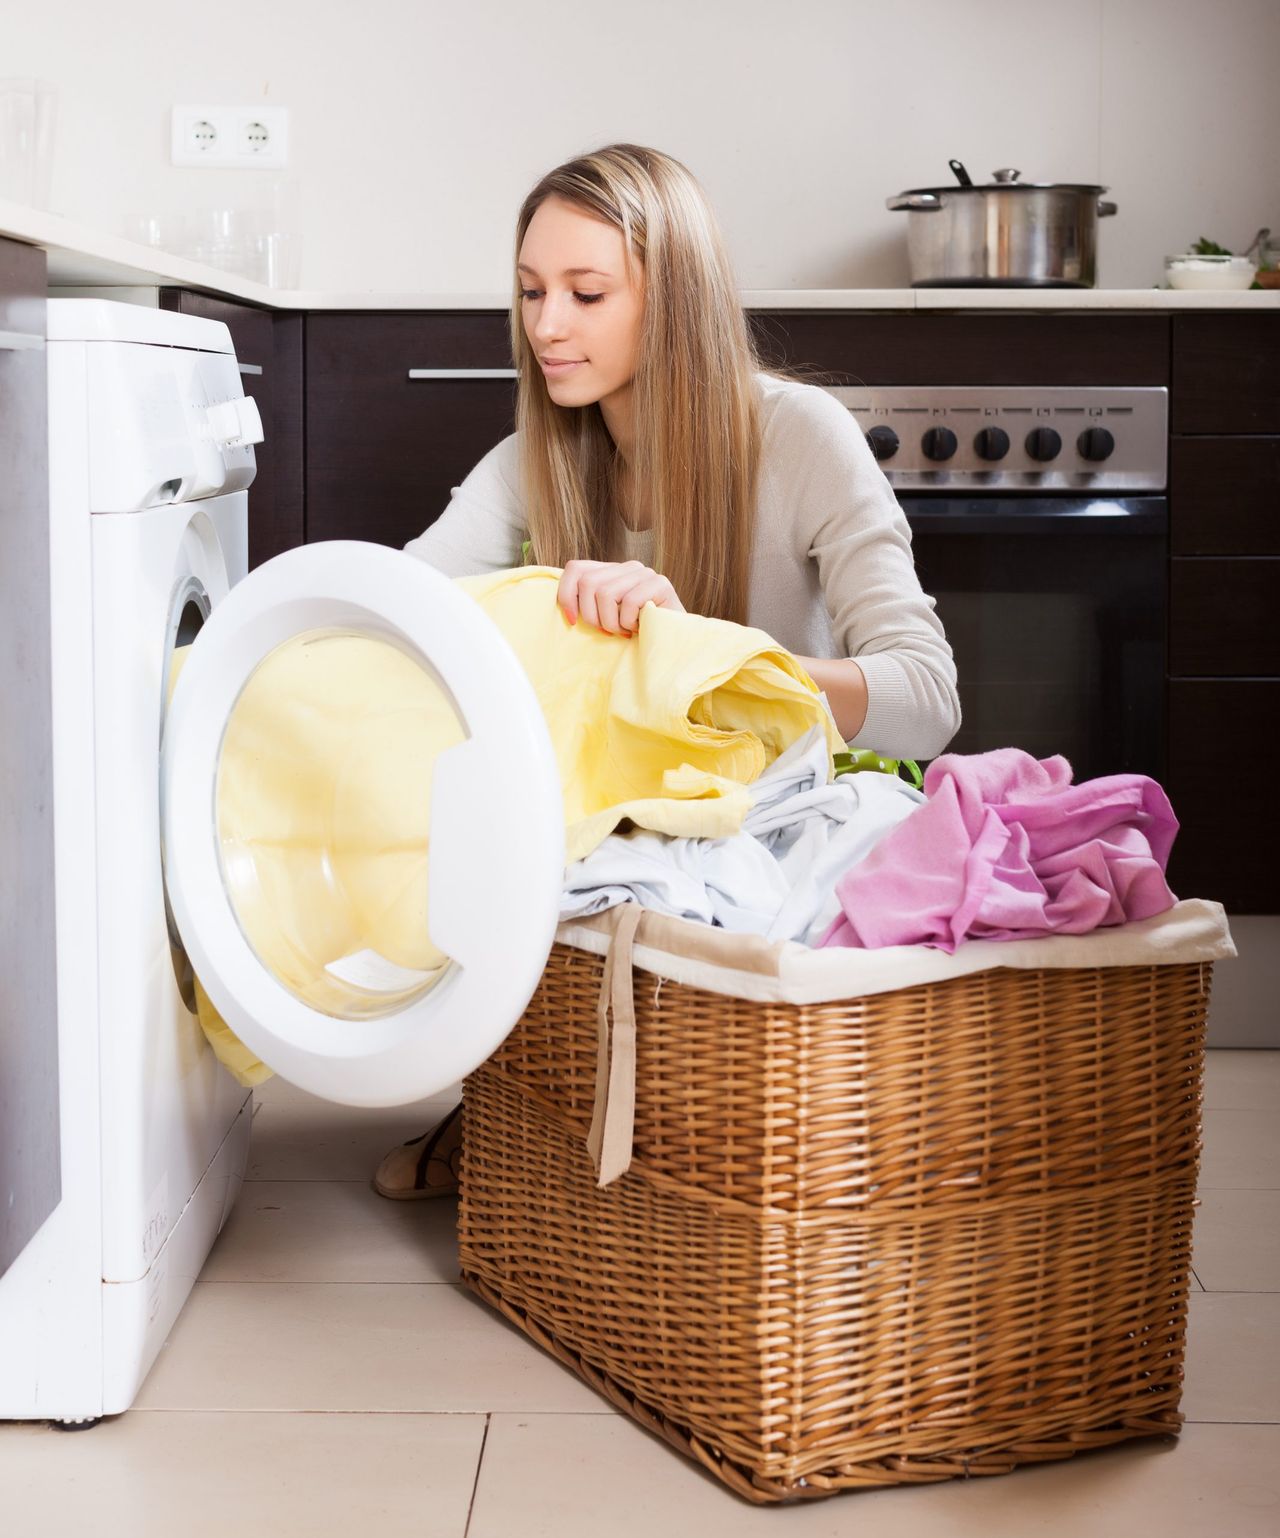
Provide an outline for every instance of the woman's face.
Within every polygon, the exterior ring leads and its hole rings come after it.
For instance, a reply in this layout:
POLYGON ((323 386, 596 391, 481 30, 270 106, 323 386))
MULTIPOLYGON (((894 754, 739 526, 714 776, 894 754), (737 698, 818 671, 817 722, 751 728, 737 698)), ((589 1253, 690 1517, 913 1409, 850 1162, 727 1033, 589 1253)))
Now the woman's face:
POLYGON ((641 273, 636 263, 636 287, 628 286, 624 261, 624 239, 620 230, 560 198, 547 198, 534 213, 520 247, 517 275, 522 288, 522 321, 554 402, 562 406, 620 403, 618 394, 627 390, 635 373, 644 303, 641 273), (570 367, 552 367, 553 360, 568 360, 570 367))

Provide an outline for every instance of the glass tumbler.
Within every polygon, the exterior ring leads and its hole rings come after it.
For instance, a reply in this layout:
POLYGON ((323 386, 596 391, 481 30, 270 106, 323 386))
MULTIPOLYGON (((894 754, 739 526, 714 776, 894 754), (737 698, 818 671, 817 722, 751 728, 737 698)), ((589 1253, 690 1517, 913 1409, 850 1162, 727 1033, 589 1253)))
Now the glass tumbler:
POLYGON ((49 83, 26 77, 0 78, 0 199, 43 209, 49 207, 57 94, 56 87, 49 83))

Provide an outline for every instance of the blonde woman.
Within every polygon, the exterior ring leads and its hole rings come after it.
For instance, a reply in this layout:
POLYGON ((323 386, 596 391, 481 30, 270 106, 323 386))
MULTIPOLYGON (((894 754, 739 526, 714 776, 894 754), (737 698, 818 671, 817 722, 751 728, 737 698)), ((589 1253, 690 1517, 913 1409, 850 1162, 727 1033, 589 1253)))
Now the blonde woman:
MULTIPOLYGON (((657 150, 617 143, 562 165, 539 180, 519 211, 511 334, 518 379, 517 431, 493 448, 468 475, 439 519, 405 548, 452 577, 518 566, 527 548, 536 563, 564 568, 558 598, 568 620, 631 636, 651 603, 759 626, 796 654, 825 694, 845 740, 897 757, 932 758, 943 751, 961 721, 951 649, 913 567, 908 524, 852 416, 819 387, 762 366, 753 345, 715 218, 698 182, 682 164, 657 150)), ((461 1120, 456 1107, 435 1129, 389 1152, 374 1178, 379 1193, 404 1200, 456 1192, 461 1120)))

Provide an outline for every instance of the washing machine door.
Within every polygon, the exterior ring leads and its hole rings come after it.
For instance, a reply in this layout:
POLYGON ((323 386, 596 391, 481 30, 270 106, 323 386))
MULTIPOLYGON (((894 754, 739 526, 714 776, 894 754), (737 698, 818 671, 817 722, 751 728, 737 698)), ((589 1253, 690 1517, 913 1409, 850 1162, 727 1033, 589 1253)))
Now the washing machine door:
POLYGON ((197 978, 230 1028, 266 1065, 312 1094, 354 1105, 393 1105, 434 1095, 472 1070, 501 1043, 530 999, 552 942, 563 875, 563 811, 555 758, 535 694, 512 650, 475 601, 426 564, 397 550, 337 540, 291 550, 253 571, 216 606, 188 652, 169 703, 162 749, 162 832, 170 907, 197 978))

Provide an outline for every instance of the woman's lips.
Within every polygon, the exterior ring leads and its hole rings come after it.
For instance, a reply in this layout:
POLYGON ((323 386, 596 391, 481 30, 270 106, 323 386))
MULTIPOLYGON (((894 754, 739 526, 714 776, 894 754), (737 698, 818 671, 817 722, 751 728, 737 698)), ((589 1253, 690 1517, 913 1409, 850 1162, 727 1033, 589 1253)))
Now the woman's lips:
POLYGON ((549 361, 545 359, 539 359, 546 375, 557 377, 566 374, 582 364, 586 360, 565 360, 549 361))

